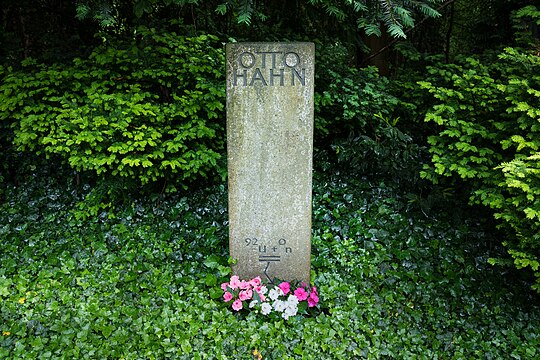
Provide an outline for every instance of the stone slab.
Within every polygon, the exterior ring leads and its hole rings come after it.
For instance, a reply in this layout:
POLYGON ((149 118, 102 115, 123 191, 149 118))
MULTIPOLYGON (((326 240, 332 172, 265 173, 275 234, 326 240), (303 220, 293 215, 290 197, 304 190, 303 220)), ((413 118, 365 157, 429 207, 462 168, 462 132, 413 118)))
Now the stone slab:
POLYGON ((232 271, 243 279, 259 276, 272 279, 309 281, 310 274, 313 130, 314 43, 233 43, 226 46, 227 62, 227 136, 230 254, 237 262, 232 271))

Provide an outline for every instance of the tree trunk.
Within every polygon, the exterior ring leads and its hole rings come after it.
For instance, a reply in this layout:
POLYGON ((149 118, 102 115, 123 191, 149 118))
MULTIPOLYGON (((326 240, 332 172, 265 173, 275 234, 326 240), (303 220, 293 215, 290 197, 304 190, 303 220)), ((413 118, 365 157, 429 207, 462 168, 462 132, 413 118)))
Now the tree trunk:
POLYGON ((389 51, 389 44, 391 40, 384 28, 381 28, 381 36, 371 35, 369 36, 363 35, 362 39, 364 43, 371 51, 367 54, 359 54, 359 59, 363 60, 359 62, 364 66, 369 65, 375 66, 379 69, 379 73, 384 76, 389 75, 389 64, 390 60, 389 51))

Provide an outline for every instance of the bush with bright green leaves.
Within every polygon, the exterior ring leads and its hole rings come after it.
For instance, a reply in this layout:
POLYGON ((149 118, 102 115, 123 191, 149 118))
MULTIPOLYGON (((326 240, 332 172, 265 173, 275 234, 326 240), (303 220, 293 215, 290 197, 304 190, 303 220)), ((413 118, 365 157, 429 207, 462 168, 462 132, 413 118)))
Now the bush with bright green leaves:
MULTIPOLYGON (((431 164, 425 165, 422 176, 436 183, 445 178, 459 179, 470 191, 472 203, 489 206, 504 228, 509 231, 504 243, 517 268, 527 268, 533 271, 537 277, 537 282, 533 287, 540 292, 540 59, 535 53, 515 48, 506 48, 495 61, 487 63, 474 58, 468 58, 459 64, 438 66, 429 69, 430 77, 440 79, 438 83, 429 81, 421 82, 421 86, 433 94, 438 103, 427 113, 426 121, 437 125, 437 134, 429 137, 431 164)), ((493 263, 502 262, 492 259, 493 263)))
POLYGON ((0 86, 0 121, 11 125, 14 135, 14 144, 22 151, 29 151, 61 158, 77 171, 92 171, 96 173, 137 179, 143 184, 161 179, 184 182, 215 174, 224 145, 224 53, 221 44, 216 37, 209 35, 186 37, 170 32, 159 32, 153 29, 139 28, 134 35, 127 39, 108 37, 86 58, 78 58, 68 65, 44 65, 30 59, 24 62, 21 69, 8 69, 0 86))

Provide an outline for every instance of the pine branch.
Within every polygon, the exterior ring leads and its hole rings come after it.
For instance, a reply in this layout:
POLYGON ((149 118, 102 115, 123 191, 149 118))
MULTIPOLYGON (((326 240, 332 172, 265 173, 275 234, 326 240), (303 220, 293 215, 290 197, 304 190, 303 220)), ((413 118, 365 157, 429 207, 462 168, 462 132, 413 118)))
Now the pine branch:
MULTIPOLYGON (((363 66, 371 60, 379 55, 385 51, 386 51, 398 41, 401 39, 397 38, 394 38, 390 43, 379 50, 364 60, 362 61, 361 66, 363 66)), ((448 6, 456 1, 457 0, 447 0, 437 8, 437 12, 439 12, 448 6)), ((405 34, 407 34, 417 27, 422 24, 430 18, 431 17, 426 17, 419 22, 419 23, 405 31, 405 34)))

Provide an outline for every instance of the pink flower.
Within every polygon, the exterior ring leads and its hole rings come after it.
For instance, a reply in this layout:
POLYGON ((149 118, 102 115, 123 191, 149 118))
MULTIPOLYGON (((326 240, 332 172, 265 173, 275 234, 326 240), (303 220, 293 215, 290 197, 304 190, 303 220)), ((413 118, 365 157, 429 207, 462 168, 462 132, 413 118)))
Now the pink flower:
POLYGON ((307 299, 308 298, 308 294, 304 288, 300 287, 301 288, 297 288, 294 292, 294 295, 297 297, 298 301, 302 301, 307 299))
POLYGON ((252 287, 257 287, 261 285, 261 280, 260 276, 258 276, 254 278, 249 282, 252 287))
POLYGON ((248 300, 252 298, 253 294, 253 292, 251 289, 248 289, 240 291, 239 295, 239 299, 242 301, 248 300))
POLYGON ((229 292, 225 292, 223 296, 225 302, 229 302, 233 297, 233 295, 229 292))
POLYGON ((250 283, 243 280, 240 283, 239 288, 243 290, 247 289, 251 287, 251 284, 250 283))
POLYGON ((259 297, 262 303, 263 302, 264 302, 266 298, 265 297, 265 296, 262 291, 262 286, 259 286, 255 287, 255 290, 259 297))
POLYGON ((235 311, 238 311, 242 309, 243 305, 242 306, 242 301, 239 299, 237 299, 233 302, 232 307, 235 311))
POLYGON ((231 276, 230 285, 229 285, 232 290, 237 289, 240 285, 240 281, 238 276, 234 275, 235 276, 231 276))
POLYGON ((227 287, 230 285, 226 282, 225 282, 221 284, 221 288, 223 291, 227 291, 227 287))
POLYGON ((288 294, 290 291, 290 284, 287 282, 283 282, 278 285, 278 286, 283 292, 284 295, 288 294))
POLYGON ((311 293, 308 299, 307 298, 308 306, 309 307, 313 307, 317 305, 319 301, 318 294, 317 296, 316 290, 315 292, 311 292, 311 293))

